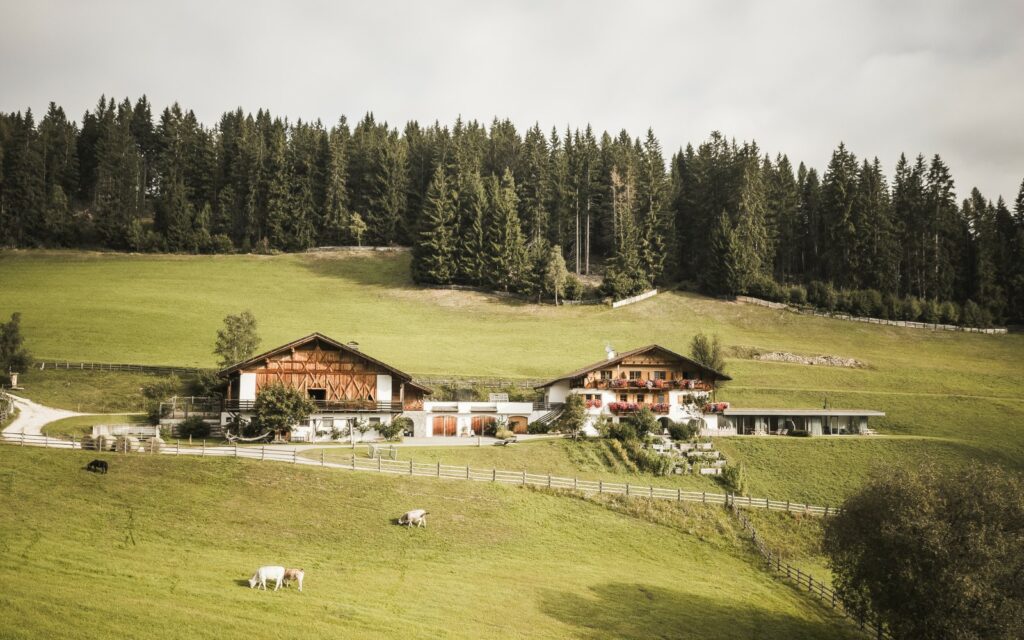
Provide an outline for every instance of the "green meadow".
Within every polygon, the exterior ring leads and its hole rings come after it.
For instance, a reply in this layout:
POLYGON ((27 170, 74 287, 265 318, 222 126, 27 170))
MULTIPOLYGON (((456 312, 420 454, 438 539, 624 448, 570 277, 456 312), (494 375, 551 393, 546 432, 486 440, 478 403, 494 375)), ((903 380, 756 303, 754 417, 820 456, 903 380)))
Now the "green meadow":
POLYGON ((2 638, 146 637, 239 639, 256 637, 437 638, 529 637, 542 638, 862 638, 850 624, 794 588, 774 579, 762 567, 723 510, 696 505, 669 509, 636 501, 602 504, 518 487, 369 474, 230 459, 195 459, 107 454, 111 472, 97 476, 81 469, 94 453, 0 446, 0 540, 0 607, 4 612, 2 638), (249 590, 246 580, 259 565, 280 563, 306 569, 304 593, 291 586, 278 592, 249 590), (431 515, 426 529, 406 529, 392 520, 411 507, 425 507, 431 515))
MULTIPOLYGON (((734 354, 776 350, 808 355, 829 354, 858 359, 866 366, 856 369, 764 362, 736 356, 727 361, 732 380, 718 396, 739 406, 849 407, 884 410, 888 415, 872 424, 880 433, 918 438, 839 442, 739 441, 722 447, 752 466, 753 490, 794 492, 793 498, 842 498, 873 468, 926 460, 996 463, 1019 470, 1024 464, 1024 334, 993 336, 889 327, 803 316, 680 292, 668 292, 641 303, 614 310, 604 306, 557 307, 512 301, 480 293, 424 289, 411 284, 407 252, 346 252, 253 256, 170 256, 47 251, 0 251, 0 316, 20 310, 27 342, 38 358, 212 367, 214 335, 224 315, 250 308, 258 317, 264 348, 316 331, 361 344, 364 351, 413 374, 546 379, 603 357, 605 343, 623 349, 655 342, 684 353, 694 332, 717 333, 734 354), (835 455, 844 455, 845 465, 833 465, 835 455)), ((101 412, 140 411, 139 389, 150 376, 36 371, 25 377, 28 394, 55 406, 101 412)))

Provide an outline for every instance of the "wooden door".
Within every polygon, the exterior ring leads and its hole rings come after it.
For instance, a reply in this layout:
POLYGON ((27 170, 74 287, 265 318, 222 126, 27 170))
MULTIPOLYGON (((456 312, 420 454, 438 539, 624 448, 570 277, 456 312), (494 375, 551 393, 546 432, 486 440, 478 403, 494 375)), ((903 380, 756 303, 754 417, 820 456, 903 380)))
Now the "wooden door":
POLYGON ((475 435, 484 435, 484 433, 488 428, 493 426, 496 420, 493 416, 473 416, 471 420, 471 429, 475 435))
POLYGON ((456 435, 456 416, 435 416, 433 419, 433 436, 452 436, 456 435))
POLYGON ((523 416, 511 416, 508 421, 509 427, 515 434, 524 434, 528 433, 528 419, 523 416))

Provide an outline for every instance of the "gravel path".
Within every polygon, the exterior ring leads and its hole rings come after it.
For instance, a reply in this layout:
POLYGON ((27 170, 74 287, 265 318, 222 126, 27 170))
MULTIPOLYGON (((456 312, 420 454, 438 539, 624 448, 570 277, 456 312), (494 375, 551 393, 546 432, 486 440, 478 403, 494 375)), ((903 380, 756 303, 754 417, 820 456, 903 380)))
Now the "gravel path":
POLYGON ((9 394, 19 412, 17 418, 2 431, 4 435, 16 435, 20 434, 33 435, 41 435, 43 426, 57 420, 72 417, 91 414, 81 413, 48 407, 36 403, 30 400, 9 394))

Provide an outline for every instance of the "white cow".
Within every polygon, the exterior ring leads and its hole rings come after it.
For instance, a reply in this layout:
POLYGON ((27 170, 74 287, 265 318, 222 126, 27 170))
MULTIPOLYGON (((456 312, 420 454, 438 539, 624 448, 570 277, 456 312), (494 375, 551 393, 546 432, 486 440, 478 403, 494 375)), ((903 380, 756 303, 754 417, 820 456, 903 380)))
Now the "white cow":
POLYGON ((415 509, 404 514, 400 517, 398 523, 401 525, 422 527, 426 528, 426 517, 429 513, 422 509, 415 509))
POLYGON ((294 569, 290 568, 285 570, 284 577, 285 585, 292 581, 298 582, 298 590, 301 592, 303 588, 304 573, 304 569, 294 569))
POLYGON ((285 576, 285 568, 281 566, 264 566, 259 568, 253 576, 248 581, 251 588, 261 588, 266 591, 266 582, 269 580, 276 580, 275 592, 279 589, 285 576))

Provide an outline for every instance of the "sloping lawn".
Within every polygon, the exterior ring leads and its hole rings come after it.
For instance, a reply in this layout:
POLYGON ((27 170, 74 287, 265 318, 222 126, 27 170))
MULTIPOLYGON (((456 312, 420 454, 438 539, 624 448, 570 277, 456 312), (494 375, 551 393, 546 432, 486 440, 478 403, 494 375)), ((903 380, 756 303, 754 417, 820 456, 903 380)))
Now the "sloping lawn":
POLYGON ((718 511, 681 510, 675 523, 658 524, 585 501, 514 487, 390 477, 230 459, 195 459, 107 454, 111 467, 108 475, 92 475, 81 469, 94 454, 0 446, 0 519, 0 600, 4 638, 138 637, 247 639, 256 637, 437 638, 528 637, 547 638, 860 638, 848 624, 764 572, 718 511), (306 569, 305 593, 289 588, 276 593, 250 590, 245 581, 259 565, 280 563, 306 569), (428 529, 409 529, 394 525, 392 519, 413 506, 430 511, 428 529))

